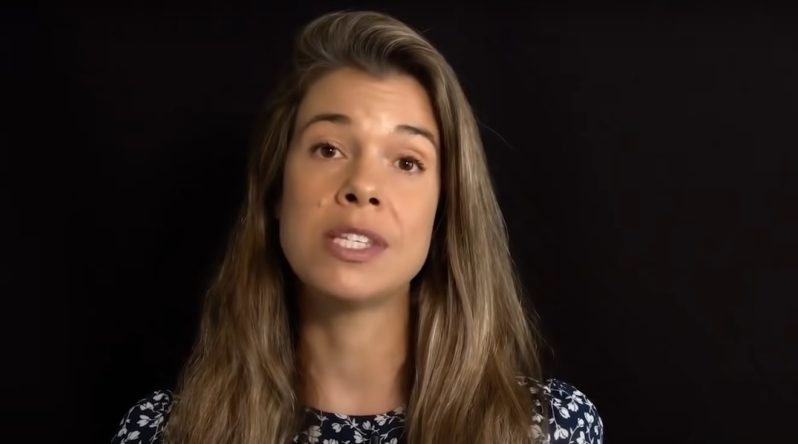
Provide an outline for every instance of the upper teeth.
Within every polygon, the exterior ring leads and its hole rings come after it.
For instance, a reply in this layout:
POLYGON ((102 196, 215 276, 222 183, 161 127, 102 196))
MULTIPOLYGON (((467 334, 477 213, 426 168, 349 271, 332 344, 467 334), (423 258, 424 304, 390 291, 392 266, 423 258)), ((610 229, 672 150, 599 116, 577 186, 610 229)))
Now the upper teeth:
POLYGON ((370 239, 367 237, 363 235, 352 233, 345 233, 340 235, 337 237, 342 238, 351 241, 355 241, 365 243, 370 243, 370 239))

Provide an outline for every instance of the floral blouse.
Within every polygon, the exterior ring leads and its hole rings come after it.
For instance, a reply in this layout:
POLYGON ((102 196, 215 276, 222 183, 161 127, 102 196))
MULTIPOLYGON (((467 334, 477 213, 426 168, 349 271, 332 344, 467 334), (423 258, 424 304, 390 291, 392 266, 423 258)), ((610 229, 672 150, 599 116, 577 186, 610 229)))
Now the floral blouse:
MULTIPOLYGON (((544 444, 601 444, 603 440, 603 423, 593 403, 581 392, 572 386, 560 380, 550 379, 544 385, 531 378, 519 378, 519 384, 527 386, 533 396, 541 392, 549 405, 548 426, 543 424, 544 418, 540 413, 540 402, 536 400, 535 410, 532 414, 532 433, 544 444)), ((403 406, 393 410, 375 415, 346 415, 327 412, 311 408, 305 408, 305 425, 293 438, 293 443, 344 444, 399 444, 404 442, 403 438, 405 415, 403 406)), ((112 439, 112 444, 161 444, 163 428, 172 406, 173 396, 170 391, 156 391, 131 407, 120 423, 118 432, 112 439)))

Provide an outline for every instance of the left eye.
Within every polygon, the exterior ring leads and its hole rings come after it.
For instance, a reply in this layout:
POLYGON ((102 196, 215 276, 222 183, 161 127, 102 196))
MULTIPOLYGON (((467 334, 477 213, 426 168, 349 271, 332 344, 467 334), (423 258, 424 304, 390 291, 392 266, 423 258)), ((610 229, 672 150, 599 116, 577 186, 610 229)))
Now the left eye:
POLYGON ((398 167, 404 171, 411 172, 413 171, 414 167, 421 171, 425 170, 424 169, 424 165, 417 159, 413 157, 409 156, 405 156, 398 160, 398 167))

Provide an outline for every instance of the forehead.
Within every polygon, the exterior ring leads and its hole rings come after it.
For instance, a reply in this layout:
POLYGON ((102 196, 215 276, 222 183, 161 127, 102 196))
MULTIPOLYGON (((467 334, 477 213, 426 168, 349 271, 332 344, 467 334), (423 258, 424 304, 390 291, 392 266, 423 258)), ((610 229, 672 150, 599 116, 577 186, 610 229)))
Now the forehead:
POLYGON ((325 74, 311 84, 301 102, 297 114, 297 123, 300 125, 317 113, 339 113, 347 115, 355 124, 362 123, 393 125, 402 124, 420 124, 427 128, 437 136, 438 130, 434 113, 429 97, 425 89, 412 75, 394 72, 376 76, 354 68, 345 67, 337 69, 325 74))

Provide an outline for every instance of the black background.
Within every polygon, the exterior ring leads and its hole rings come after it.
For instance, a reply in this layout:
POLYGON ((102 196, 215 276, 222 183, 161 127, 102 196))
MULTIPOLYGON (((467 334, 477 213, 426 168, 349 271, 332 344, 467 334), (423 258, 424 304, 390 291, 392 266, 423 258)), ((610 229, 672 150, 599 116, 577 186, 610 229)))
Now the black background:
POLYGON ((4 241, 11 266, 4 268, 5 414, 12 413, 25 441, 107 442, 128 406, 154 389, 171 387, 195 335, 199 302, 242 197, 246 154, 260 107, 286 63, 293 34, 309 19, 332 9, 361 7, 389 12, 423 32, 454 66, 479 117, 492 172, 510 232, 513 254, 554 354, 546 356, 548 373, 578 386, 599 406, 609 443, 722 442, 797 442, 792 420, 798 398, 795 314, 798 310, 798 153, 798 13, 793 9, 737 7, 709 8, 677 3, 626 7, 391 6, 348 2, 296 6, 108 7, 101 9, 6 10, 2 17, 3 94, 7 113, 0 170, 7 197, 4 241))

